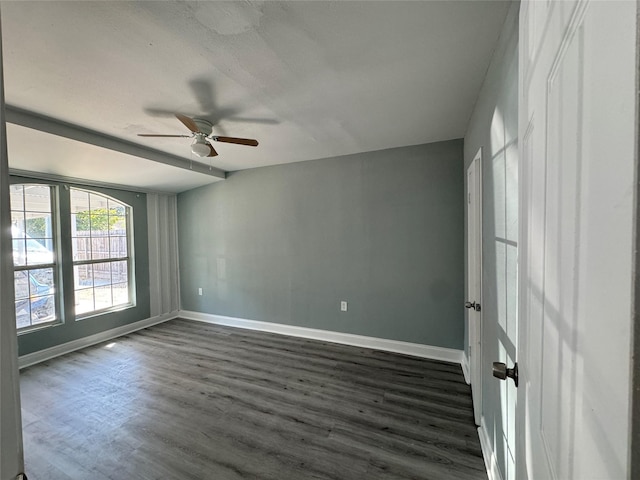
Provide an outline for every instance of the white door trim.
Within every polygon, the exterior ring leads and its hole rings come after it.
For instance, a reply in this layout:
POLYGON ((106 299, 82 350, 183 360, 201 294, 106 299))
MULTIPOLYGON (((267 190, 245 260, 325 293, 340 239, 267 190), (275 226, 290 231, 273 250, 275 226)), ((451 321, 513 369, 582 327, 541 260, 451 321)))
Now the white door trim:
MULTIPOLYGON (((466 201, 467 205, 467 270, 466 274, 467 292, 467 300, 482 304, 482 148, 480 148, 465 173, 467 181, 466 201), (470 180, 473 184, 469 185, 470 180)), ((481 425, 482 409, 482 310, 478 311, 467 309, 467 326, 468 334, 470 381, 473 394, 474 418, 477 425, 481 425)))
POLYGON ((9 183, 9 171, 7 151, 6 122, 4 90, 4 72, 2 56, 2 36, 0 31, 0 207, 0 355, 0 437, 1 441, 0 456, 0 478, 5 479, 16 478, 24 469, 22 428, 18 362, 13 271, 9 183))

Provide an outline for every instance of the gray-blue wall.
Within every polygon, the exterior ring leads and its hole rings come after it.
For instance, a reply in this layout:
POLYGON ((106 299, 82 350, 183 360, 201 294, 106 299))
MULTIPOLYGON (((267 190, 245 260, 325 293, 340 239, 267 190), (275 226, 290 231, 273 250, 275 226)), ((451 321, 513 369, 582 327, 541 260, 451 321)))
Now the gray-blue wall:
POLYGON ((186 310, 349 333, 458 349, 463 349, 464 313, 462 307, 464 293, 463 140, 450 141, 242 171, 231 174, 227 180, 178 195, 179 250, 182 310, 186 310), (340 312, 340 300, 348 301, 348 312, 340 312))

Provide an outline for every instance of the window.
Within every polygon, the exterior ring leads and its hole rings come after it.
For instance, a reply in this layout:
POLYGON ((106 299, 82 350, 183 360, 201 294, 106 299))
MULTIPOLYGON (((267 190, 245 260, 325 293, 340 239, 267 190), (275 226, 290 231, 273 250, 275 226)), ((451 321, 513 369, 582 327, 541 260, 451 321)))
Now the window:
MULTIPOLYGON (((145 199, 138 194, 116 191, 114 195, 127 199, 127 203, 95 190, 70 187, 53 181, 38 182, 11 176, 10 203, 12 230, 16 323, 19 333, 26 333, 43 327, 61 324, 68 321, 111 313, 127 320, 141 313, 136 304, 134 273, 135 261, 133 254, 133 208, 144 208, 145 199), (131 313, 121 312, 131 307, 137 307, 131 313)), ((146 307, 142 305, 143 316, 146 307)))
POLYGON ((57 273, 55 236, 53 227, 54 213, 52 206, 54 187, 36 184, 10 185, 10 201, 12 225, 16 320, 18 329, 25 329, 55 322, 58 318, 56 304, 56 285, 57 273))
POLYGON ((109 309, 133 304, 131 273, 131 239, 130 230, 131 207, 108 197, 85 190, 70 188, 71 221, 71 235, 76 316, 86 316, 109 309))

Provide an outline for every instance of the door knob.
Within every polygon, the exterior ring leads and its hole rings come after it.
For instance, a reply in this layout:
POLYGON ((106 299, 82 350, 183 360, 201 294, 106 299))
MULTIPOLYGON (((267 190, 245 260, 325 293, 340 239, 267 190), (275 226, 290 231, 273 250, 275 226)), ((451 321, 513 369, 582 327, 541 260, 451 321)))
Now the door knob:
POLYGON ((465 303, 465 308, 469 309, 473 309, 478 312, 481 311, 481 306, 479 303, 467 301, 465 303))
POLYGON ((501 362, 493 362, 493 369, 492 367, 493 376, 501 380, 506 380, 507 377, 512 378, 514 382, 516 387, 518 387, 518 366, 516 361, 513 368, 510 369, 506 367, 506 364, 501 362))

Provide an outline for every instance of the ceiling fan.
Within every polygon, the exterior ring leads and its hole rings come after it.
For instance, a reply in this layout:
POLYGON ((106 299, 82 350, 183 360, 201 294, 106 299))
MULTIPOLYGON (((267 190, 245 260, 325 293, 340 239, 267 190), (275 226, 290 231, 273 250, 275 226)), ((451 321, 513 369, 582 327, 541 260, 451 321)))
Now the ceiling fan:
POLYGON ((180 114, 175 114, 176 118, 180 121, 192 132, 191 135, 178 135, 138 134, 138 136, 147 137, 169 137, 194 138, 194 142, 191 146, 191 151, 196 155, 200 157, 213 157, 218 155, 216 151, 208 140, 226 143, 230 143, 255 147, 259 144, 257 140, 251 139, 212 135, 212 123, 203 119, 196 119, 180 114))

